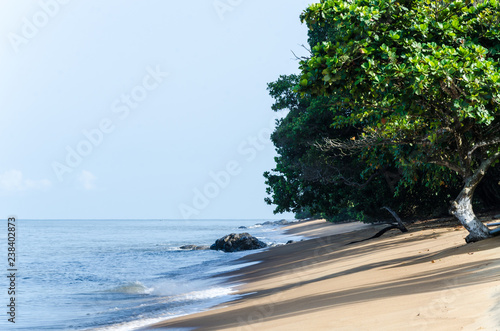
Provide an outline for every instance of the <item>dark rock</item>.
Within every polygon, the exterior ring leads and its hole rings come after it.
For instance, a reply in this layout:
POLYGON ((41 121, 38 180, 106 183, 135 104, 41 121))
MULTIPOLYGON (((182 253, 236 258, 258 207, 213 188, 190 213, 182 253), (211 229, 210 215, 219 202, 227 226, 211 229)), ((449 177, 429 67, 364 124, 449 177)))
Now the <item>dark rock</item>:
POLYGON ((186 250, 192 250, 197 246, 195 245, 185 245, 178 248, 181 248, 179 249, 186 250))
POLYGON ((210 247, 205 245, 200 246, 194 245, 185 245, 178 248, 185 250, 206 250, 210 249, 210 247))
POLYGON ((267 221, 263 223, 259 224, 255 224, 257 225, 268 226, 273 226, 286 225, 291 223, 284 219, 281 220, 275 221, 267 221))
POLYGON ((289 245, 287 244, 292 244, 296 241, 292 240, 290 240, 285 244, 289 245))
POLYGON ((258 249, 267 247, 266 243, 259 240, 248 233, 243 233, 237 234, 233 233, 219 239, 212 245, 210 247, 211 250, 221 250, 225 252, 234 252, 241 251, 258 249))
POLYGON ((200 245, 202 246, 198 246, 194 249, 197 250, 209 250, 210 248, 210 246, 206 245, 200 245))
POLYGON ((242 226, 238 227, 238 229, 247 229, 247 227, 245 226, 242 226))

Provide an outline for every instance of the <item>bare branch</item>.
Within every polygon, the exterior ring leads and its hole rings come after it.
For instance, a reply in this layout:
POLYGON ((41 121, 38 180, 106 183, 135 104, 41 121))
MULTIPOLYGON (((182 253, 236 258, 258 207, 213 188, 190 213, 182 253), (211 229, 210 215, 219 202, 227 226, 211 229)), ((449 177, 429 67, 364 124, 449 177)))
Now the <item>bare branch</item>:
POLYGON ((470 159, 472 155, 474 151, 475 151, 479 148, 486 146, 498 144, 500 144, 500 137, 497 137, 490 140, 486 141, 485 141, 475 144, 474 145, 468 153, 467 155, 470 159))
POLYGON ((356 137, 353 137, 349 140, 345 140, 325 138, 323 143, 316 143, 313 145, 323 151, 339 150, 343 155, 347 155, 354 154, 357 150, 373 146, 378 146, 395 143, 388 139, 384 139, 378 136, 372 135, 365 137, 361 139, 356 139, 356 137))
POLYGON ((312 51, 309 49, 303 44, 300 45, 300 46, 305 49, 305 50, 309 52, 310 55, 312 55, 312 51))
POLYGON ((385 206, 381 208, 387 210, 395 219, 398 225, 398 227, 403 233, 408 231, 404 224, 400 218, 395 211, 390 208, 386 206, 385 206))
MULTIPOLYGON (((298 61, 305 60, 309 60, 309 58, 304 56, 299 57, 299 55, 298 57, 292 49, 291 51, 295 58, 295 60, 300 60, 298 61)), ((312 54, 311 50, 307 48, 307 47, 302 44, 298 45, 301 46, 303 48, 312 56, 312 54)))
MULTIPOLYGON (((360 139, 353 137, 349 140, 332 139, 328 138, 323 139, 323 143, 316 142, 313 145, 323 151, 339 150, 343 155, 350 155, 355 154, 358 150, 370 147, 381 146, 386 146, 407 145, 411 144, 420 145, 429 145, 429 135, 423 136, 418 136, 411 138, 396 137, 390 138, 385 138, 375 133, 368 134, 360 139)), ((442 128, 437 131, 438 134, 446 133, 446 128, 442 128)))
POLYGON ((305 57, 300 57, 295 54, 293 50, 291 50, 292 54, 294 55, 295 59, 300 61, 301 60, 306 60, 309 58, 305 57))
POLYGON ((457 165, 454 164, 449 161, 441 159, 427 159, 426 161, 429 163, 438 165, 446 167, 456 172, 462 176, 463 178, 467 177, 467 172, 463 169, 457 165))

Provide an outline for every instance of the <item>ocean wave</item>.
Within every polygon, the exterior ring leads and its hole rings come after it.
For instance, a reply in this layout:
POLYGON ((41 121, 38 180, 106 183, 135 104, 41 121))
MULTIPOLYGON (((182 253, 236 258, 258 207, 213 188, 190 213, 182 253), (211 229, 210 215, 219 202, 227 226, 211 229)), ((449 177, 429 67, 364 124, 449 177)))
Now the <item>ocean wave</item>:
POLYGON ((222 274, 238 270, 243 268, 246 267, 258 264, 261 261, 251 261, 253 262, 239 263, 221 265, 216 267, 211 270, 206 271, 208 275, 209 274, 222 274))
MULTIPOLYGON (((141 330, 146 326, 173 318, 205 310, 216 305, 228 301, 227 296, 236 292, 231 287, 214 286, 209 288, 201 290, 195 290, 190 292, 154 298, 151 302, 134 307, 119 308, 115 307, 112 312, 124 312, 129 315, 133 312, 138 313, 136 320, 123 322, 84 330, 89 331, 124 331, 141 330), (159 315, 156 312, 160 310, 165 312, 159 315)), ((164 287, 163 291, 173 292, 164 287)), ((155 293, 161 288, 157 288, 154 293, 155 293)))
POLYGON ((215 287, 207 289, 198 291, 194 291, 176 296, 170 299, 175 302, 181 301, 193 301, 211 299, 222 297, 232 294, 236 292, 233 288, 229 287, 215 287))
POLYGON ((258 224, 257 225, 249 226, 248 229, 259 228, 260 228, 264 225, 258 224))
MULTIPOLYGON (((111 325, 99 327, 98 328, 86 329, 86 331, 125 331, 142 330, 143 328, 151 325, 157 323, 170 319, 187 315, 187 313, 183 313, 185 314, 181 314, 173 315, 167 314, 161 317, 148 318, 132 321, 119 323, 111 325)), ((170 331, 187 331, 192 330, 192 328, 174 329, 173 327, 170 331)))
POLYGON ((130 282, 120 286, 111 289, 105 292, 117 293, 134 294, 151 294, 154 290, 154 288, 150 288, 145 286, 145 285, 138 281, 134 281, 136 282, 130 282))

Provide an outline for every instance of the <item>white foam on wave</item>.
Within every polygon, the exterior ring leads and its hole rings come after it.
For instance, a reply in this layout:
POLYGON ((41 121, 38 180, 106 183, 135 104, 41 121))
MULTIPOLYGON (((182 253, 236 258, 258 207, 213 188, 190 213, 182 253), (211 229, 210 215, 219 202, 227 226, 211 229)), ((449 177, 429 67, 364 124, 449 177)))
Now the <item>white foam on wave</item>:
POLYGON ((260 224, 255 224, 257 225, 249 226, 248 229, 250 229, 259 228, 263 226, 260 224))
MULTIPOLYGON (((172 316, 166 315, 161 317, 149 318, 128 322, 120 323, 98 328, 83 330, 86 331, 134 331, 143 329, 145 327, 168 320, 169 319, 175 318, 187 315, 188 314, 180 314, 178 315, 170 315, 172 316)), ((195 328, 169 328, 170 331, 190 331, 195 328)))
POLYGON ((203 289, 212 286, 213 282, 206 280, 181 280, 165 279, 157 280, 153 286, 152 294, 156 296, 163 297, 171 297, 191 292, 197 290, 203 289))
MULTIPOLYGON (((212 276, 229 272, 260 263, 260 261, 237 264, 236 259, 249 254, 257 253, 262 250, 229 253, 223 253, 207 263, 196 264, 180 270, 187 275, 181 278, 176 275, 174 277, 149 279, 146 286, 140 282, 133 282, 115 288, 110 292, 118 292, 134 294, 149 294, 146 302, 144 297, 138 306, 122 308, 125 310, 141 312, 134 321, 121 322, 114 324, 93 329, 93 331, 137 331, 153 324, 174 318, 208 310, 215 306, 227 303, 240 297, 235 290, 239 284, 227 285, 221 282, 230 278, 206 278, 206 276, 212 276), (160 312, 154 307, 162 307, 160 312)), ((285 243, 289 240, 297 240, 302 237, 286 235, 281 230, 281 226, 269 227, 260 225, 248 226, 253 235, 270 244, 285 243)), ((178 246, 170 243, 160 248, 168 251, 181 251, 178 246)), ((184 331, 193 329, 181 329, 184 331)), ((114 310, 121 310, 119 307, 114 310)))
POLYGON ((230 264, 223 266, 219 266, 211 270, 207 271, 207 274, 216 274, 229 272, 234 271, 250 266, 260 263, 260 261, 255 261, 253 262, 242 263, 236 264, 230 264))
POLYGON ((226 296, 235 292, 232 286, 221 285, 220 280, 212 279, 197 279, 199 280, 182 281, 166 280, 155 283, 151 294, 166 299, 165 302, 173 302, 190 301, 211 299, 226 296))
MULTIPOLYGON (((107 326, 92 329, 88 329, 85 331, 129 331, 140 330, 145 327, 153 324, 205 310, 216 305, 229 301, 229 297, 228 296, 236 292, 232 287, 215 286, 202 290, 198 290, 171 296, 165 296, 163 300, 164 303, 173 302, 184 302, 188 303, 194 301, 201 301, 202 303, 195 306, 186 307, 189 311, 182 311, 176 310, 175 313, 166 313, 160 316, 152 317, 143 316, 143 318, 134 321, 119 323, 107 326)), ((193 330, 188 328, 186 329, 168 329, 175 331, 186 331, 193 330)))
POLYGON ((236 292, 233 288, 229 287, 215 287, 199 291, 195 291, 187 293, 174 297, 170 300, 176 302, 181 301, 185 301, 202 300, 218 298, 232 294, 236 292))

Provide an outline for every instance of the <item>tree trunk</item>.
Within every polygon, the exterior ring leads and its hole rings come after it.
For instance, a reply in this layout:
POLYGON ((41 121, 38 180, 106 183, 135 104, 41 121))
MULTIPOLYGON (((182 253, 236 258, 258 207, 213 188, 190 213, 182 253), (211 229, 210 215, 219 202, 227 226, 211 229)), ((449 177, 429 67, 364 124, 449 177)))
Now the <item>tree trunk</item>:
POLYGON ((481 181, 485 175, 488 169, 493 163, 496 160, 500 157, 500 152, 496 152, 492 157, 483 161, 476 171, 465 179, 465 184, 462 190, 456 199, 457 200, 451 202, 450 213, 456 217, 465 228, 469 231, 469 235, 465 239, 467 243, 479 241, 491 237, 489 230, 476 216, 473 210, 472 203, 473 194, 477 186, 481 181))
POLYGON ((474 213, 472 206, 472 193, 463 192, 467 189, 463 190, 455 201, 453 201, 450 209, 450 213, 456 217, 465 228, 469 231, 469 235, 465 239, 467 243, 479 241, 490 237, 489 229, 478 219, 474 213))

